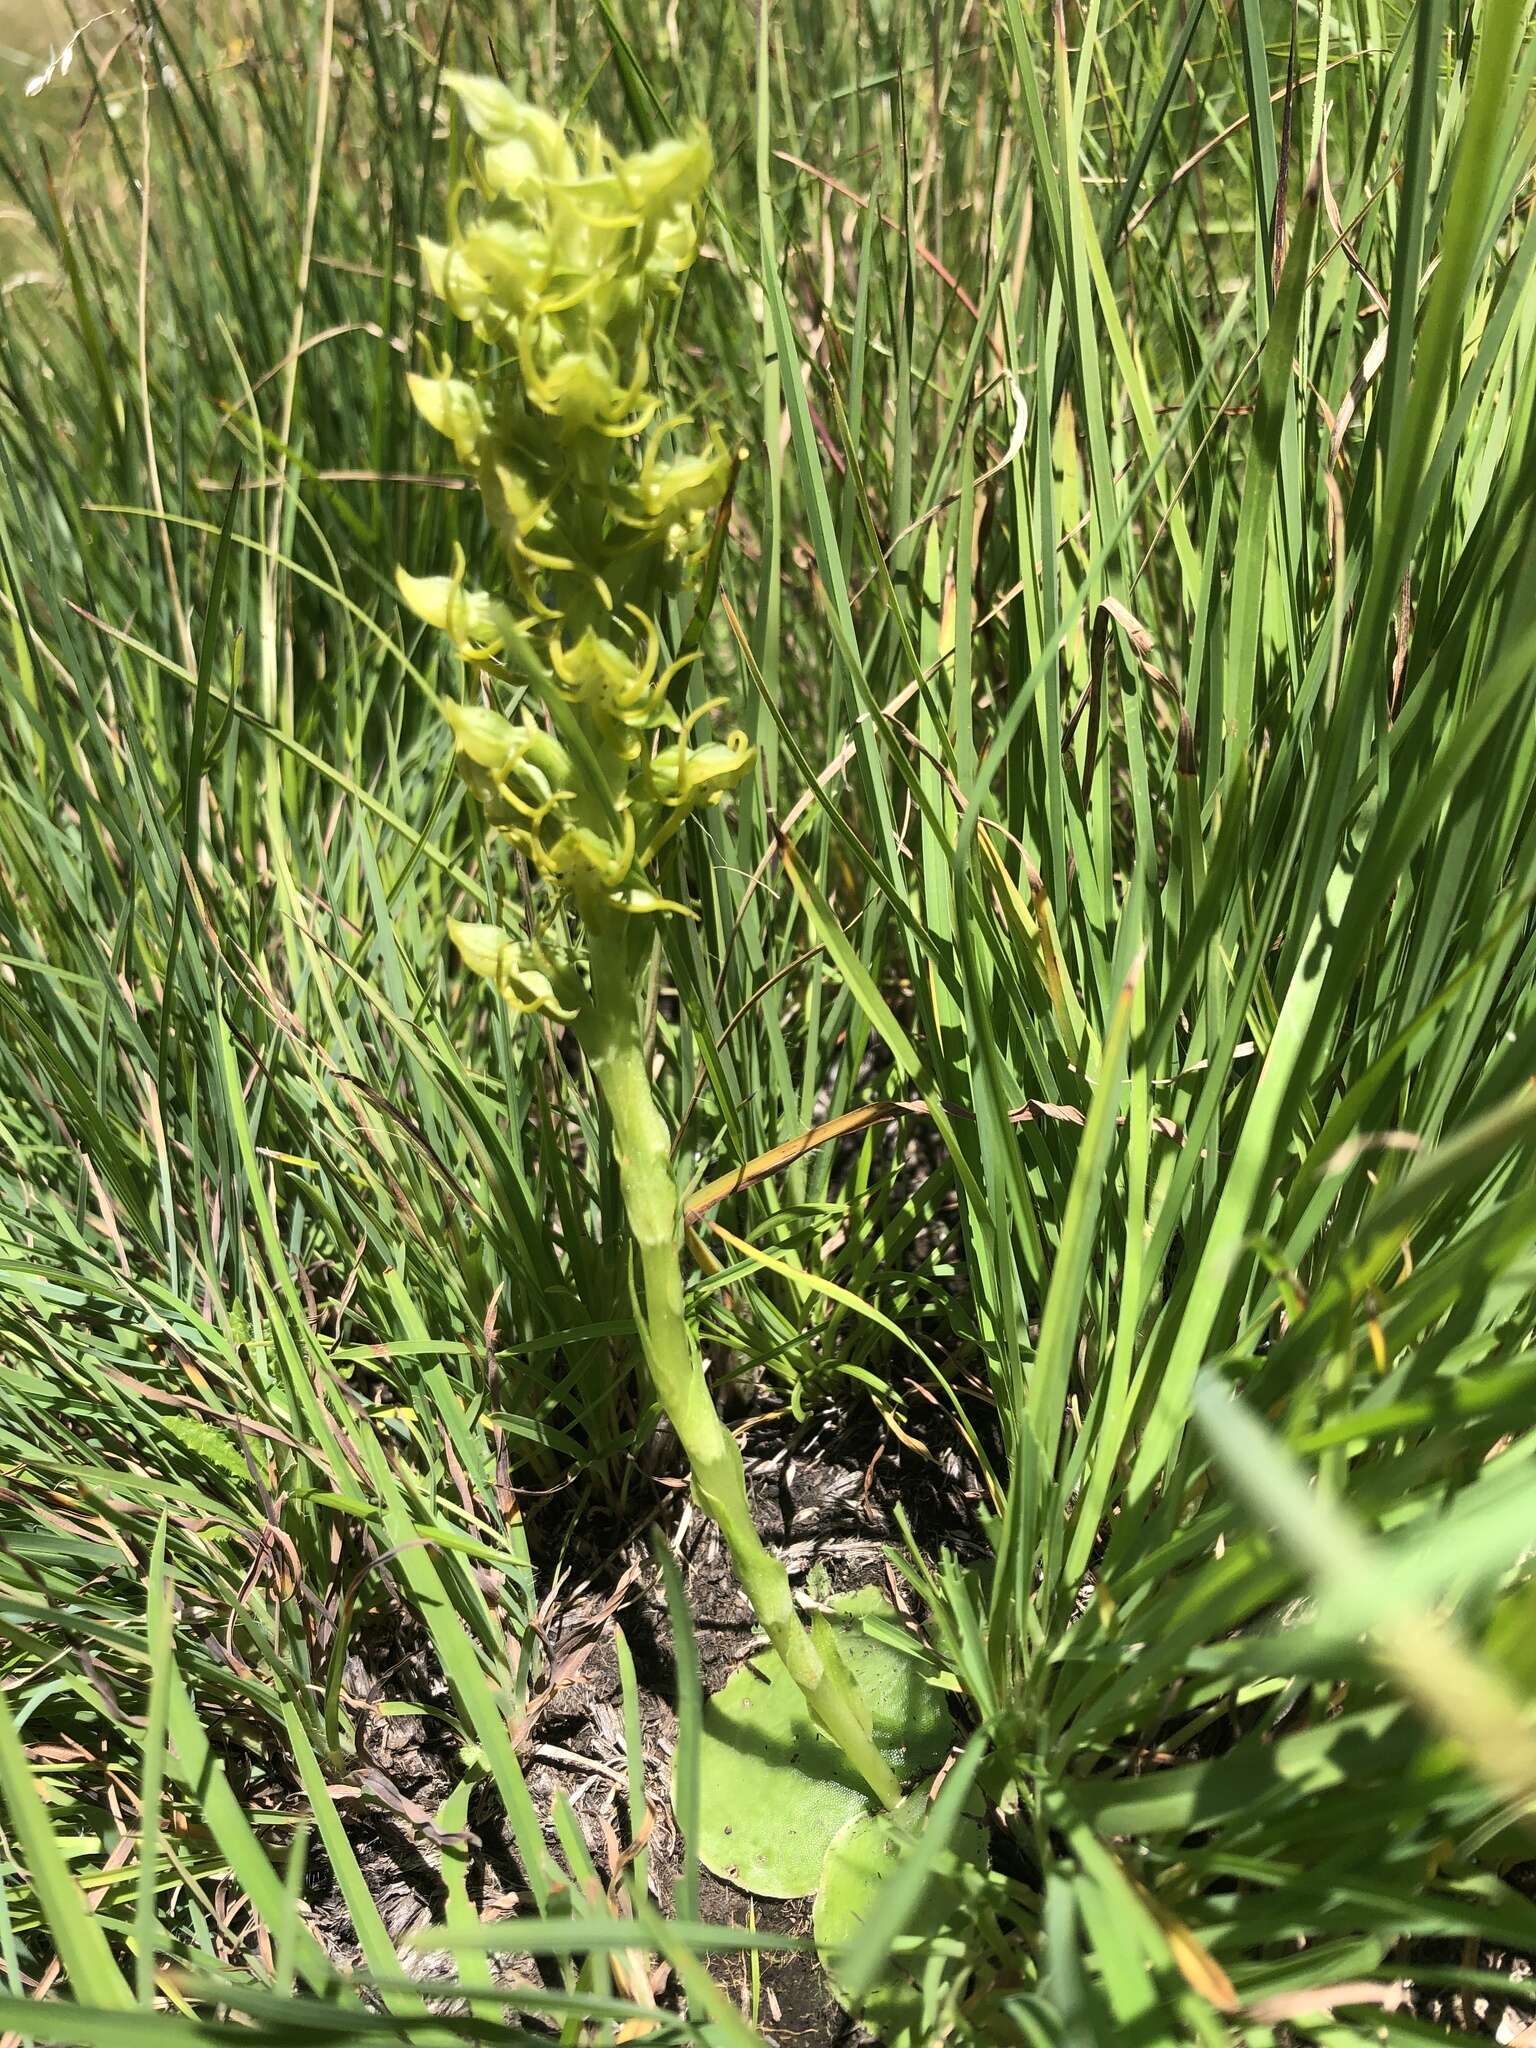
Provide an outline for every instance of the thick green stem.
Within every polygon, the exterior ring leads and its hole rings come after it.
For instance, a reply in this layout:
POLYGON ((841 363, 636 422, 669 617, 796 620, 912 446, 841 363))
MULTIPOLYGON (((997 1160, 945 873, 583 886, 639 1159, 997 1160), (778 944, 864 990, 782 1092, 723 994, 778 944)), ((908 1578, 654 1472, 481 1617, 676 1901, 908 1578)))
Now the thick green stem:
POLYGON ((722 1531, 743 1589, 771 1645, 803 1693, 815 1718, 888 1809, 900 1801, 900 1784, 873 1739, 849 1674, 823 1654, 799 1618, 785 1569, 763 1545, 752 1519, 739 1447, 720 1419, 685 1318, 680 1260, 681 1212, 667 1129, 656 1104, 646 1062, 636 985, 628 966, 626 925, 601 929, 596 918, 589 927, 592 1000, 580 1034, 612 1122, 627 1216, 639 1255, 644 1291, 644 1345, 655 1391, 689 1460, 694 1496, 722 1531))

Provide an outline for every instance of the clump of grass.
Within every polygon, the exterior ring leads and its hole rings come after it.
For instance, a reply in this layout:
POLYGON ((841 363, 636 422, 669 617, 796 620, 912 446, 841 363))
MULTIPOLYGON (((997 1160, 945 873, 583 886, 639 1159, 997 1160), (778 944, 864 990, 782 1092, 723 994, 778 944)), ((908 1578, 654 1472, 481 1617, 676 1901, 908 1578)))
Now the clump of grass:
MULTIPOLYGON (((681 405, 749 440, 699 664, 673 679, 682 717, 732 674, 755 772, 669 842, 665 887, 699 914, 656 921, 653 1076, 689 1215, 688 1336, 796 1418, 854 1418, 957 1484, 974 1527, 957 1557, 902 1550, 934 1675, 972 1726, 989 1858, 968 1871, 963 1936, 928 1942, 902 1888, 837 1970, 851 1987, 905 1972, 954 2040, 1409 2041, 1511 1991, 1505 1958, 1536 1950, 1528 1861, 1531 1070, 1536 1053, 1529 16, 1519 5, 1325 6, 1270 42, 1261 10, 770 9, 670 16, 616 4, 577 24, 464 4, 452 57, 649 147, 706 123, 720 159, 670 361, 681 405)), ((436 708, 459 664, 399 609, 392 574, 491 551, 480 495, 434 465, 401 376, 420 331, 464 366, 481 344, 420 297, 413 253, 467 146, 440 87, 437 13, 274 5, 220 22, 100 24, 37 105, 48 156, 10 133, 0 428, 0 1924, 1 2025, 32 2039, 282 2037, 302 2027, 409 2039, 553 2029, 742 2040, 758 1968, 599 1866, 605 1841, 523 1779, 552 1676, 540 1648, 572 1530, 651 1509, 622 1188, 593 1103, 539 1018, 518 1028, 439 968, 444 921, 480 890, 481 821, 445 765, 436 708), (416 1838, 440 1865, 464 2019, 424 2011, 356 1850, 374 1738, 397 1703, 437 1717, 456 1779, 416 1838), (474 1921, 476 1833, 507 1813, 524 1888, 517 1941, 548 1970, 510 2016, 474 1921), (301 1813, 320 1834, 364 1967, 340 1972, 305 1918, 301 1813), (659 2017, 640 1951, 673 1969, 659 2017)), ((610 1817, 639 1840, 662 1788, 639 1781, 610 1817)), ((661 642, 684 647, 684 604, 661 597, 661 642)))

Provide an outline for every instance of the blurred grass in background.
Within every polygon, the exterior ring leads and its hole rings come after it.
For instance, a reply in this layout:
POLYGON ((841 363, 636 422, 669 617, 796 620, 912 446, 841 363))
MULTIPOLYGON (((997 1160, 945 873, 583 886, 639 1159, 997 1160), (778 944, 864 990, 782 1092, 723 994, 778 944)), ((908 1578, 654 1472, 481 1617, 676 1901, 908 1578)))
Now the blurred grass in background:
MULTIPOLYGON (((477 506, 412 417, 401 374, 435 334, 412 251, 438 220, 460 156, 437 76, 446 55, 644 141, 695 114, 715 137, 717 201, 677 324, 687 406, 749 448, 696 696, 729 677, 763 755, 760 780, 679 849, 702 918, 668 929, 656 1002, 685 1177, 716 1178, 862 1109, 845 1140, 804 1149, 698 1219, 700 1337, 745 1404, 864 1414, 975 1477, 986 1563, 908 1559, 934 1661, 984 1734, 994 1869, 975 1873, 971 1937, 931 1956, 934 2031, 981 2041, 1420 2038, 1436 1999, 1497 1994, 1492 1959, 1536 1950, 1515 1814, 1530 1801, 1533 1287, 1536 298, 1531 286, 1532 37, 1519 4, 1030 10, 1000 5, 522 8, 280 4, 109 14, 32 99, 8 65, 0 405, 0 1786, 5 1812, 0 2024, 37 2040, 214 2039, 232 2008, 276 2041, 347 2031, 447 2039, 408 1985, 328 1789, 362 1784, 373 1714, 348 1668, 409 1644, 408 1706, 442 1717, 469 1770, 425 1842, 459 1937, 471 1921, 464 1815, 505 1812, 552 1964, 525 2000, 568 2040, 654 2023, 616 1942, 666 1956, 691 2012, 655 2037, 742 2040, 745 2021, 635 1885, 595 1886, 575 1817, 534 1811, 518 1756, 550 1683, 541 1641, 583 1519, 623 1533, 657 1510, 612 1163, 559 1039, 491 1014, 444 955, 443 918, 487 895, 431 695, 462 683, 394 602, 392 568, 487 552, 477 506), (341 1981, 300 1914, 302 1812, 311 1813, 379 1999, 341 1981), (1202 1367, 1248 1403, 1189 1427, 1202 1367), (1340 1995, 1412 1978, 1420 2016, 1340 1995)), ((465 2039, 519 2038, 468 1949, 465 2039)))

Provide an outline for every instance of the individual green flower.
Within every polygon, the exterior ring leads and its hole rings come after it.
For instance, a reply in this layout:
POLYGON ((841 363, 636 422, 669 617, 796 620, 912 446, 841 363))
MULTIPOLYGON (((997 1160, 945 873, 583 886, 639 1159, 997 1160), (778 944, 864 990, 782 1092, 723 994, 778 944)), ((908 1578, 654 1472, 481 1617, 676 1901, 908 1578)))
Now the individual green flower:
POLYGON ((479 705, 464 705, 446 697, 439 700, 439 707, 453 734, 458 758, 499 779, 518 761, 523 739, 522 729, 490 708, 479 705))
POLYGON ((419 246, 429 285, 436 296, 443 299, 457 318, 474 326, 492 339, 500 323, 499 314, 486 326, 487 312, 497 307, 492 282, 474 264, 461 246, 445 245, 423 237, 419 246))
POLYGON ((707 451, 663 461, 658 453, 666 432, 683 422, 672 421, 652 435, 641 462, 635 485, 636 520, 659 532, 698 513, 712 512, 720 501, 730 474, 730 455, 718 435, 712 433, 707 451))
POLYGON ((516 337, 527 396, 540 411, 576 431, 595 428, 611 438, 626 438, 640 431, 655 412, 658 401, 644 390, 649 365, 645 349, 641 346, 627 372, 621 369, 605 336, 597 335, 594 345, 578 348, 564 347, 564 333, 551 321, 523 322, 516 337))
POLYGON ((725 738, 690 747, 684 734, 673 745, 658 749, 647 764, 646 779, 652 799, 665 806, 693 809, 717 803, 744 778, 756 757, 744 731, 734 730, 725 738))
POLYGON ((697 233, 691 213, 677 213, 656 224, 652 232, 644 266, 644 277, 647 285, 657 296, 678 290, 678 282, 692 266, 698 251, 697 233))
POLYGON ((467 467, 474 467, 490 430, 485 409, 473 385, 451 375, 446 365, 431 377, 409 373, 406 384, 415 407, 428 424, 453 442, 458 459, 467 467))
POLYGON ((548 236, 540 230, 504 217, 481 217, 457 245, 464 261, 480 284, 481 302, 475 315, 460 317, 481 317, 487 307, 495 308, 495 331, 538 310, 550 283, 552 259, 548 236))
POLYGON ((526 713, 516 724, 486 706, 461 704, 446 698, 439 701, 442 713, 452 730, 459 757, 501 779, 514 772, 536 771, 552 790, 569 781, 574 772, 567 751, 526 713))
MULTIPOLYGON (((493 458, 482 462, 479 473, 482 496, 493 525, 508 551, 510 565, 521 582, 538 570, 572 571, 576 566, 557 529, 549 496, 539 494, 532 479, 505 461, 493 458)), ((530 607, 548 618, 559 618, 559 612, 543 605, 529 592, 530 607)))
POLYGON ((576 192, 577 203, 594 223, 612 227, 664 222, 689 214, 707 182, 712 166, 712 154, 707 135, 700 129, 683 138, 671 138, 627 158, 617 158, 609 175, 589 177, 576 192))
POLYGON ((582 823, 567 823, 555 834, 543 833, 534 839, 531 850, 540 872, 572 894, 579 910, 587 911, 606 900, 616 902, 633 876, 636 853, 636 835, 632 810, 626 807, 618 818, 618 840, 582 823))
POLYGON ((462 550, 456 550, 455 569, 449 576, 417 577, 397 567, 396 582, 402 600, 416 616, 446 633, 463 659, 472 662, 483 661, 501 652, 521 631, 516 617, 502 601, 484 591, 467 589, 464 584, 465 565, 462 550))
POLYGON ((541 1013, 563 1022, 572 1022, 579 1013, 580 999, 579 983, 568 969, 557 966, 541 947, 513 937, 497 926, 448 919, 448 933, 467 969, 489 981, 516 1015, 541 1013))
MULTIPOLYGON (((570 700, 619 725, 641 731, 656 724, 665 709, 670 682, 683 663, 675 663, 658 672, 661 643, 653 620, 631 607, 643 640, 643 652, 631 652, 616 639, 589 626, 569 650, 558 637, 551 639, 548 652, 552 670, 570 700)), ((624 758, 634 758, 637 750, 633 742, 617 741, 624 758)))

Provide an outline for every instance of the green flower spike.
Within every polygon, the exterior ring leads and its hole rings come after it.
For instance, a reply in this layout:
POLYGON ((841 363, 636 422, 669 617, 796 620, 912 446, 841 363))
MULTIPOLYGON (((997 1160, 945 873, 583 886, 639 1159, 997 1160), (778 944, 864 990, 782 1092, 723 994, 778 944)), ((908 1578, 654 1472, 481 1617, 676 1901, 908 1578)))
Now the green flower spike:
MULTIPOLYGON (((496 588, 471 589, 461 553, 446 576, 399 575, 401 598, 488 681, 516 684, 523 700, 515 718, 483 705, 444 701, 458 765, 494 836, 517 850, 534 880, 533 931, 580 935, 573 946, 474 923, 449 925, 459 955, 514 1011, 564 1022, 575 1031, 607 1110, 634 1247, 640 1339, 654 1388, 690 1461, 695 1499, 716 1520, 767 1640, 780 1717, 805 1754, 799 1774, 766 1778, 769 1804, 810 1782, 818 1817, 795 1834, 797 1866, 871 1797, 893 1810, 902 1791, 892 1759, 921 1770, 945 1744, 947 1716, 928 1745, 905 1745, 889 1714, 913 1668, 901 1654, 863 1640, 864 1613, 804 1625, 784 1570, 755 1533, 738 1444, 719 1419, 684 1309, 680 1203, 667 1130, 654 1097, 641 1005, 650 951, 642 919, 684 909, 657 886, 655 858, 688 817, 723 800, 750 771, 755 754, 742 730, 714 739, 702 730, 724 699, 680 716, 669 696, 681 663, 664 661, 658 611, 697 571, 732 470, 728 449, 713 431, 693 451, 676 443, 688 424, 673 417, 654 427, 661 396, 649 386, 661 313, 697 254, 694 208, 711 170, 709 142, 698 132, 623 158, 591 127, 571 132, 494 81, 445 73, 475 139, 446 242, 421 245, 431 289, 498 354, 494 366, 463 373, 447 360, 409 382, 413 403, 478 482, 501 553, 496 588), (871 1680, 885 1717, 872 1719, 858 1675, 871 1680)), ((728 1725, 721 1723, 721 1812, 738 1797, 728 1725)), ((704 1855, 736 1871, 726 1832, 704 1855)), ((749 1881, 783 1890, 784 1874, 754 1867, 749 1881)))

